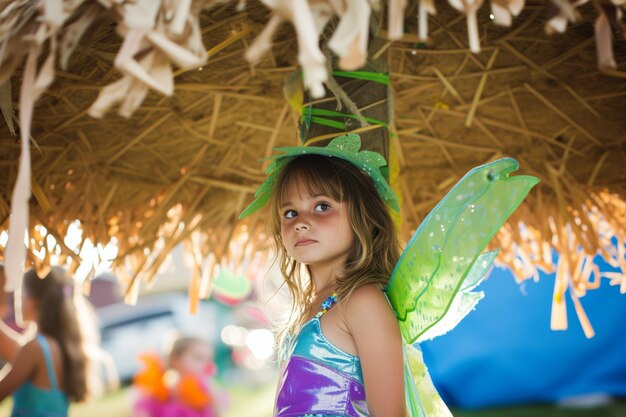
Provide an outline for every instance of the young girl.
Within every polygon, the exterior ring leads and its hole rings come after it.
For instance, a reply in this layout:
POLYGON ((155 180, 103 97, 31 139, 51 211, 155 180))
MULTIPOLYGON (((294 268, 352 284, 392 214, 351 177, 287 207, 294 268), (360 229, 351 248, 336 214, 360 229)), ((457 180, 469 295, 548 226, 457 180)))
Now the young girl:
POLYGON ((167 367, 163 366, 159 357, 155 355, 144 355, 140 358, 144 363, 144 368, 134 377, 134 385, 141 392, 134 406, 135 416, 143 417, 218 417, 218 409, 215 397, 209 379, 214 372, 214 368, 209 347, 201 339, 193 337, 184 337, 176 340, 171 349, 167 362, 167 367))
POLYGON ((270 181, 273 189, 269 198, 269 213, 272 220, 272 231, 278 246, 279 265, 292 297, 292 321, 284 336, 284 358, 275 407, 275 416, 351 416, 406 417, 402 342, 397 320, 383 292, 400 254, 400 246, 390 214, 371 177, 343 158, 320 155, 302 155, 291 159, 276 169, 270 181))
MULTIPOLYGON (((39 278, 35 270, 28 271, 24 276, 22 291, 22 316, 25 322, 34 322, 37 326, 36 337, 21 346, 6 326, 0 328, 0 353, 5 361, 10 361, 11 370, 0 382, 0 400, 13 394, 13 406, 12 417, 26 416, 31 417, 64 417, 68 415, 69 402, 77 402, 85 400, 88 394, 87 383, 87 357, 82 348, 77 312, 73 300, 73 284, 61 268, 53 267, 45 277, 39 278)), ((0 281, 3 304, 6 297, 3 290, 5 277, 0 268, 0 281)))
POLYGON ((282 346, 283 360, 274 413, 279 417, 373 416, 380 417, 403 417, 409 412, 412 417, 452 417, 433 386, 416 343, 441 335, 452 329, 482 298, 482 293, 472 291, 485 277, 498 251, 482 252, 491 239, 539 179, 528 176, 508 177, 519 166, 514 159, 505 158, 471 169, 424 220, 400 255, 399 243, 387 208, 398 209, 398 200, 383 177, 384 158, 373 151, 360 151, 360 138, 353 133, 333 139, 327 146, 278 148, 284 153, 274 157, 267 171, 269 176, 256 193, 256 199, 239 217, 245 217, 269 202, 273 236, 277 244, 280 269, 292 297, 291 324, 284 333, 282 346))

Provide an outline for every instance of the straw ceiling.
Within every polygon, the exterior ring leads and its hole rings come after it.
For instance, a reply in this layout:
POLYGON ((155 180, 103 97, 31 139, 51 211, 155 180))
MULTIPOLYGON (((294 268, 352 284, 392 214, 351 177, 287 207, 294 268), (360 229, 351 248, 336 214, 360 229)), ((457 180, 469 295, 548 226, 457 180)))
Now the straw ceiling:
MULTIPOLYGON (((146 96, 122 106, 123 118, 115 107, 99 120, 87 113, 103 87, 124 78, 116 59, 121 47, 119 3, 103 1, 63 70, 57 62, 53 82, 34 104, 31 134, 32 164, 29 261, 43 268, 55 254, 73 259, 72 268, 77 269, 85 239, 104 245, 113 239, 119 247, 116 269, 126 284, 152 280, 172 246, 184 241, 196 264, 190 292, 194 298, 207 295, 216 265, 229 265, 233 270, 253 274, 266 260, 263 215, 241 222, 236 219, 264 177, 262 158, 271 154, 272 147, 298 144, 296 129, 298 117, 282 96, 285 79, 298 66, 298 40, 291 24, 280 25, 271 50, 253 67, 243 56, 272 16, 266 7, 252 1, 240 12, 233 2, 197 9, 199 34, 209 57, 207 62, 191 40, 184 46, 193 53, 176 61, 168 55, 166 67, 174 69, 174 95, 168 96, 150 89, 146 96), (74 246, 63 243, 73 219, 81 221, 82 242, 74 246), (195 69, 179 69, 184 62, 194 63, 195 69)), ((588 290, 599 286, 603 276, 626 292, 624 249, 626 236, 626 117, 622 109, 626 93, 626 48, 623 41, 614 43, 614 69, 599 69, 592 21, 597 13, 590 3, 579 9, 582 21, 570 25, 565 34, 546 36, 544 5, 528 3, 507 29, 493 24, 488 7, 477 10, 481 53, 470 53, 466 18, 444 2, 437 3, 437 14, 429 16, 429 42, 423 43, 417 35, 417 3, 410 1, 404 12, 405 24, 402 39, 382 43, 379 54, 387 54, 394 98, 396 136, 391 142, 398 152, 404 208, 403 231, 406 238, 442 196, 470 168, 505 155, 520 160, 520 173, 529 173, 543 180, 493 242, 504 249, 499 259, 512 268, 518 280, 537 277, 537 268, 557 272, 551 325, 555 328, 567 327, 564 296, 571 298, 587 336, 594 334, 578 299, 588 290), (620 271, 600 274, 592 259, 598 253, 620 271), (553 248, 562 255, 556 264, 553 248)), ((0 231, 8 229, 12 194, 18 171, 21 142, 4 123, 0 127, 0 231)), ((27 74, 22 59, 10 78, 10 88, 3 88, 3 114, 9 101, 17 108, 27 74)), ((19 45, 16 26, 0 28, 1 41, 19 45)), ((144 44, 134 56, 139 62, 152 51, 144 44)), ((24 9, 24 20, 33 24, 37 10, 24 9)), ((61 34, 72 22, 71 15, 57 30, 61 34)), ((384 22, 380 34, 383 39, 391 28, 384 22)), ((44 57, 53 45, 44 43, 44 57)), ((123 89, 122 100, 134 92, 123 89)), ((16 118, 13 129, 20 134, 16 118)))

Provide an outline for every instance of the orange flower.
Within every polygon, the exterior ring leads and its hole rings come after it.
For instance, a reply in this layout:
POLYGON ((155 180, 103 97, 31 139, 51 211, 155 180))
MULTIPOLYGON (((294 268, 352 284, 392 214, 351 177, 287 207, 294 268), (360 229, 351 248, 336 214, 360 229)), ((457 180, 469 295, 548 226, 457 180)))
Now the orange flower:
POLYGON ((146 393, 163 402, 167 400, 169 396, 169 391, 163 380, 164 369, 161 361, 159 357, 153 354, 141 354, 138 359, 144 363, 143 370, 136 374, 132 381, 134 385, 146 393))
POLYGON ((182 403, 196 409, 200 409, 212 404, 213 400, 212 396, 207 391, 200 381, 194 376, 189 375, 181 377, 181 378, 175 392, 182 403))

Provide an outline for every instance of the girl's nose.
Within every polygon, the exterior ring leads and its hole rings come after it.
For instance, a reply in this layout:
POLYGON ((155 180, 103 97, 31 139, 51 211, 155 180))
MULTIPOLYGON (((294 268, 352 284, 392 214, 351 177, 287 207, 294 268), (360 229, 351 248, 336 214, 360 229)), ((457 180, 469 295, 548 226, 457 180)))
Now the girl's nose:
POLYGON ((308 230, 309 228, 309 226, 304 222, 301 221, 295 224, 295 231, 299 232, 301 231, 308 230))

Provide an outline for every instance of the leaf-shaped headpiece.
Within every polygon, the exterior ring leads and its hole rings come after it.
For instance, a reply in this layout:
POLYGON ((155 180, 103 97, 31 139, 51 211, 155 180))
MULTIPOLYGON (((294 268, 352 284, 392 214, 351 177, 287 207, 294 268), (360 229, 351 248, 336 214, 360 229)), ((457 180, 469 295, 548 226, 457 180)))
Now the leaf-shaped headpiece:
POLYGON ((363 171, 371 178, 376 189, 381 198, 394 210, 399 211, 397 198, 382 174, 381 168, 387 165, 386 161, 382 155, 376 152, 365 150, 361 151, 361 138, 353 132, 333 139, 326 147, 307 146, 287 147, 274 149, 282 153, 269 158, 272 160, 265 173, 269 175, 255 194, 256 199, 238 216, 243 218, 257 211, 269 201, 279 174, 284 166, 294 158, 304 155, 320 155, 330 157, 336 157, 345 160, 363 171))

